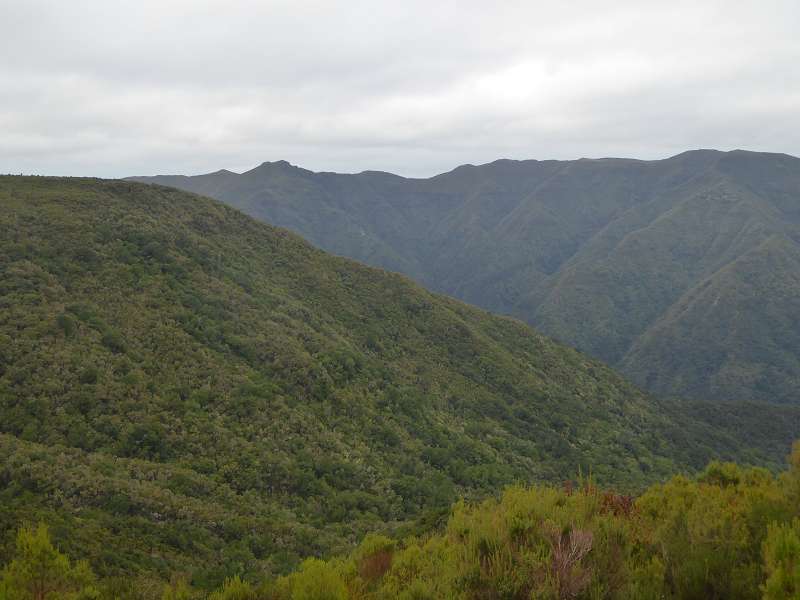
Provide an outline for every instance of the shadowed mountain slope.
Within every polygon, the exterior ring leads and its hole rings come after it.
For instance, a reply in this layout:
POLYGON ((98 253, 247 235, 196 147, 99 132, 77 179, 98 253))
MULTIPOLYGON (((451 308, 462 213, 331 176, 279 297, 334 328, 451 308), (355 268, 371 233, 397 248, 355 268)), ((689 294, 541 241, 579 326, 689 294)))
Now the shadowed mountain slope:
POLYGON ((610 159, 566 161, 500 161, 480 166, 468 165, 429 179, 407 179, 384 173, 367 172, 353 175, 311 172, 282 162, 264 164, 241 175, 228 172, 193 177, 165 176, 135 179, 173 186, 218 198, 262 220, 294 230, 326 250, 410 275, 425 285, 496 312, 517 316, 548 334, 617 367, 636 382, 660 394, 726 400, 745 399, 797 403, 800 374, 800 314, 797 310, 800 240, 800 159, 779 154, 698 150, 657 161, 610 159))

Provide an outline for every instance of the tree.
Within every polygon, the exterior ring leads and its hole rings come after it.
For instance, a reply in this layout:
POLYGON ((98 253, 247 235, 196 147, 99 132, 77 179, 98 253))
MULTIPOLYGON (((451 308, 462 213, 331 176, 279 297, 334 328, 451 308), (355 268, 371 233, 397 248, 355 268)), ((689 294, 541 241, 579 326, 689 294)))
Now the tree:
POLYGON ((59 599, 72 600, 98 598, 99 593, 94 585, 95 578, 87 562, 81 561, 72 565, 68 557, 57 550, 52 544, 47 526, 41 523, 35 527, 22 527, 18 533, 16 543, 16 558, 4 568, 0 582, 0 600, 42 600, 59 599))
POLYGON ((237 575, 232 578, 226 579, 221 590, 215 592, 210 595, 209 600, 254 600, 256 597, 256 592, 250 584, 244 581, 237 575))
POLYGON ((550 522, 543 527, 543 532, 551 548, 551 574, 555 580, 559 598, 564 599, 577 597, 589 584, 592 579, 592 571, 581 563, 582 559, 591 551, 593 544, 593 532, 570 527, 563 529, 550 522))
POLYGON ((764 543, 764 556, 767 579, 763 587, 764 600, 788 600, 800 598, 800 520, 795 519, 792 524, 770 524, 767 537, 764 543))
POLYGON ((177 578, 176 580, 166 586, 162 594, 162 600, 190 600, 192 597, 192 592, 190 586, 184 578, 177 578))
POLYGON ((347 600, 347 589, 340 575, 330 564, 314 558, 304 561, 299 572, 294 577, 292 596, 292 600, 347 600))

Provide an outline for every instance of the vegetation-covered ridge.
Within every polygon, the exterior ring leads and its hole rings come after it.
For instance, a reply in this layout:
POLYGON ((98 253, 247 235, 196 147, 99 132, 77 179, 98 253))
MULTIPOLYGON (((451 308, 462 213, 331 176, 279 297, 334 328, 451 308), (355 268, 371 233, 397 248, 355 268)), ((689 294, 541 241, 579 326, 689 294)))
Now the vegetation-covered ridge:
POLYGON ((138 179, 170 185, 218 198, 258 218, 297 231, 323 249, 408 274, 424 284, 496 312, 517 315, 542 331, 610 364, 647 389, 660 395, 719 400, 758 400, 800 405, 800 159, 782 154, 699 150, 656 161, 609 159, 566 161, 500 161, 478 166, 466 165, 430 179, 408 179, 374 171, 357 174, 316 173, 281 162, 264 164, 241 175, 227 171, 193 177, 167 176, 138 179))
POLYGON ((210 596, 192 587, 179 573, 165 588, 142 588, 129 579, 96 580, 86 563, 72 564, 52 546, 45 526, 20 529, 13 561, 1 572, 0 598, 33 599, 42 585, 71 598, 139 598, 233 600, 357 600, 600 599, 793 600, 800 597, 800 445, 796 445, 789 470, 777 477, 760 468, 744 469, 732 463, 713 463, 696 478, 674 477, 666 483, 652 486, 637 498, 600 490, 589 479, 576 487, 509 487, 499 500, 455 504, 443 530, 399 541, 370 533, 349 556, 324 561, 312 558, 304 561, 296 573, 256 583, 234 575, 210 596))
POLYGON ((185 571, 199 587, 215 586, 230 574, 283 573, 305 557, 347 552, 367 531, 430 524, 458 497, 482 498, 513 482, 556 482, 589 468, 600 483, 631 491, 680 471, 698 469, 714 456, 773 466, 780 464, 798 420, 791 411, 778 419, 760 411, 697 410, 691 414, 665 410, 606 367, 540 335, 524 325, 427 292, 405 278, 328 255, 288 232, 265 225, 217 202, 171 189, 127 182, 80 179, 0 177, 0 561, 12 556, 14 533, 21 522, 46 521, 71 555, 88 560, 101 576, 136 573, 154 580, 185 571))

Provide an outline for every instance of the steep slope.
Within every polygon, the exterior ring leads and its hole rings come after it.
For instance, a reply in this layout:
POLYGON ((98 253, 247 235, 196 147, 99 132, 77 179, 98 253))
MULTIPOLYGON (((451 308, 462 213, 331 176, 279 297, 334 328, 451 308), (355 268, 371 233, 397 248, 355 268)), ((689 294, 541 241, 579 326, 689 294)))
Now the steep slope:
MULTIPOLYGON (((773 390, 800 390, 800 355, 790 349, 800 348, 800 330, 796 322, 800 309, 800 248, 785 237, 776 235, 743 254, 684 295, 640 337, 623 359, 624 369, 638 379, 649 377, 648 387, 662 393, 677 389, 684 395, 699 395, 704 388, 692 388, 699 382, 710 378, 709 385, 722 391, 727 398, 747 400, 754 389, 765 395, 774 394, 773 390), (666 369, 656 375, 646 367, 650 364, 664 364, 666 369), (772 332, 768 338, 761 332, 772 332)), ((771 397, 775 400, 788 403, 797 400, 796 392, 771 397)))
POLYGON ((0 177, 0 560, 9 555, 13 532, 23 520, 47 519, 73 556, 90 558, 102 574, 141 572, 153 577, 188 571, 199 585, 215 585, 232 572, 283 572, 303 556, 344 550, 368 530, 432 518, 458 496, 480 497, 514 481, 562 481, 589 467, 599 481, 629 490, 678 470, 698 468, 713 455, 778 466, 800 421, 797 410, 770 421, 744 407, 726 423, 708 426, 725 412, 696 405, 682 413, 667 411, 605 367, 536 333, 523 324, 427 292, 403 277, 325 254, 291 233, 258 222, 215 201, 167 188, 89 179, 0 177), (761 432, 742 444, 736 428, 755 419, 761 432))
MULTIPOLYGON (((680 310, 684 298, 706 298, 700 293, 706 283, 777 235, 797 251, 800 240, 800 159, 785 155, 704 150, 688 152, 662 161, 611 159, 567 161, 500 161, 480 166, 464 166, 428 180, 405 179, 385 174, 342 175, 310 172, 284 163, 267 163, 247 173, 183 178, 135 178, 142 181, 172 185, 216 197, 260 219, 293 229, 324 249, 407 274, 430 287, 497 312, 514 315, 616 367, 639 383, 661 394, 725 400, 734 398, 800 403, 796 385, 800 344, 782 328, 800 329, 800 317, 791 304, 770 302, 775 318, 758 314, 771 290, 751 284, 732 295, 728 308, 716 303, 702 310, 714 312, 715 329, 694 320, 701 312, 680 310), (752 376, 753 365, 765 363, 767 346, 782 357, 776 377, 752 376), (724 332, 737 328, 736 316, 755 309, 754 319, 766 325, 733 337, 724 332), (700 353, 709 369, 697 369, 678 358, 700 353), (669 340, 670 351, 643 350, 669 340), (686 336, 682 332, 702 330, 712 337, 686 336)), ((794 282, 799 275, 792 260, 772 265, 790 270, 773 273, 776 278, 794 282)))

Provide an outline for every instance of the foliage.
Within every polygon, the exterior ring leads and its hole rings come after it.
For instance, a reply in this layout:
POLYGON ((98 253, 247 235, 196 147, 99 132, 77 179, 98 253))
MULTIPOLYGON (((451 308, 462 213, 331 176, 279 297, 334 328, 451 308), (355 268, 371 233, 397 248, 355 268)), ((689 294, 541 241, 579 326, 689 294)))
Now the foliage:
MULTIPOLYGON (((714 455, 776 467, 780 444, 767 428, 750 445, 697 419, 670 413, 604 366, 542 336, 514 319, 495 317, 451 299, 429 293, 404 278, 323 253, 292 234, 258 222, 216 202, 174 190, 126 182, 79 179, 1 177, 0 182, 0 532, 0 562, 13 556, 13 537, 22 522, 48 521, 58 545, 74 556, 87 560, 119 598, 158 588, 176 572, 195 588, 210 589, 237 575, 253 581, 290 571, 304 559, 348 552, 367 532, 426 531, 456 498, 481 499, 510 483, 559 482, 582 468, 591 468, 598 482, 631 492, 675 472, 697 470, 714 455)), ((368 580, 387 567, 388 555, 377 553, 357 566, 368 580)))
POLYGON ((298 572, 286 578, 286 585, 291 591, 291 600, 347 600, 347 591, 344 582, 334 565, 325 562, 318 559, 310 558, 303 562, 298 572))
POLYGON ((765 567, 767 578, 763 587, 765 600, 782 600, 800 597, 800 520, 796 519, 790 524, 771 524, 764 543, 765 567))
POLYGON ((85 600, 99 598, 99 593, 94 584, 94 576, 86 562, 71 563, 67 556, 58 551, 52 544, 46 525, 40 524, 36 527, 24 527, 19 530, 16 541, 16 556, 3 570, 0 576, 0 597, 4 600, 85 600))
POLYGON ((254 600, 258 597, 257 592, 251 584, 242 580, 239 576, 235 576, 227 579, 220 590, 216 591, 209 596, 209 600, 254 600))
MULTIPOLYGON (((453 506, 447 525, 441 530, 399 541, 371 533, 348 556, 325 561, 309 557, 295 572, 257 585, 237 576, 226 580, 219 590, 206 594, 176 575, 160 597, 165 599, 276 600, 482 599, 623 600, 665 599, 684 600, 785 600, 797 598, 800 591, 800 505, 796 501, 800 464, 777 476, 758 468, 743 468, 733 463, 712 463, 697 477, 678 476, 652 486, 637 498, 599 489, 591 479, 582 479, 577 486, 511 486, 498 498, 477 503, 460 501, 453 506)), ((19 536, 46 550, 47 560, 32 561, 29 542, 19 544, 17 555, 4 571, 3 588, 9 598, 34 597, 15 595, 23 578, 8 575, 21 572, 20 564, 37 563, 36 573, 45 581, 75 581, 64 575, 68 560, 53 550, 43 525, 36 530, 22 529, 19 536)), ((122 597, 104 581, 81 598, 122 597)), ((157 598, 140 589, 129 598, 157 598)), ((86 566, 82 581, 94 581, 86 566)))
POLYGON ((430 179, 406 179, 384 173, 367 172, 351 175, 315 173, 280 162, 266 164, 240 175, 226 171, 194 177, 167 176, 137 179, 174 186, 218 198, 260 219, 295 230, 323 249, 407 274, 430 287, 494 311, 521 317, 541 330, 615 366, 636 382, 658 394, 726 401, 776 401, 797 405, 797 388, 800 377, 800 208, 800 159, 785 155, 737 151, 725 153, 702 149, 659 161, 615 159, 564 161, 500 161, 478 166, 466 165, 430 179))
POLYGON ((178 578, 175 582, 171 583, 165 587, 160 600, 191 600, 193 596, 192 591, 187 581, 183 578, 178 578))
MULTIPOLYGON (((704 599, 797 598, 800 577, 800 507, 794 500, 794 486, 800 474, 796 467, 778 478, 760 469, 744 469, 734 464, 713 463, 695 479, 678 476, 661 485, 654 485, 636 500, 597 488, 589 479, 576 489, 537 486, 508 488, 499 501, 456 505, 444 532, 407 540, 394 548, 390 566, 381 576, 366 582, 358 568, 360 549, 346 559, 327 563, 342 575, 352 599, 405 598, 481 598, 704 599)), ((283 592, 289 599, 292 586, 283 592)))

